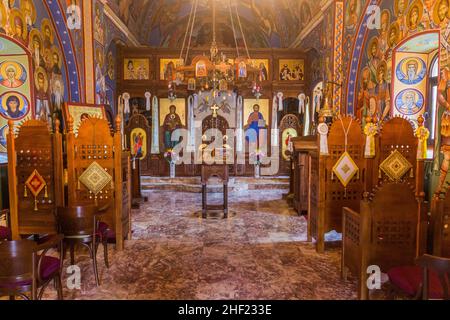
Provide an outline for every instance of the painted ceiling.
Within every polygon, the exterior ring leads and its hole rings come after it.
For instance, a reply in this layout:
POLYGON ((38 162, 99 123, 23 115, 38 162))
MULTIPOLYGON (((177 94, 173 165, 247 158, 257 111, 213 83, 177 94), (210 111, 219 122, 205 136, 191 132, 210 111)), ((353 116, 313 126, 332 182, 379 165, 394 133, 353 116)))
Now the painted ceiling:
MULTIPOLYGON (((248 46, 252 48, 283 47, 288 47, 302 30, 320 10, 321 1, 317 0, 199 0, 197 16, 192 39, 192 47, 208 47, 212 38, 212 1, 217 1, 217 39, 220 45, 234 47, 234 39, 229 9, 231 2, 233 9, 236 4, 248 46)), ((158 47, 177 47, 181 48, 186 30, 193 0, 107 0, 108 4, 115 12, 142 44, 158 47)), ((237 31, 239 44, 243 45, 243 38, 237 31)), ((236 30, 240 30, 235 17, 236 30)))
POLYGON ((417 36, 403 44, 399 47, 397 51, 406 52, 429 53, 433 52, 439 48, 439 32, 433 32, 417 36))

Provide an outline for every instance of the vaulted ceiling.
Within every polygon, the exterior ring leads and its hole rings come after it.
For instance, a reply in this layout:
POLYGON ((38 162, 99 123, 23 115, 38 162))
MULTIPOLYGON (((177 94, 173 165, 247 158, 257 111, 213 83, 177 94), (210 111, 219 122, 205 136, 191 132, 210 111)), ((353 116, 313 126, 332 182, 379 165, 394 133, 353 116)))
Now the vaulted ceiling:
MULTIPOLYGON (((236 5, 248 45, 250 48, 288 47, 302 30, 320 10, 321 0, 199 0, 197 16, 193 32, 192 47, 206 47, 210 44, 212 37, 212 1, 217 1, 217 41, 224 46, 234 46, 234 38, 229 8, 231 3, 233 10, 236 5)), ((108 4, 143 45, 162 47, 181 48, 186 31, 193 0, 107 0, 108 4)), ((239 30, 235 12, 234 12, 235 29, 239 30)), ((243 40, 238 31, 238 40, 242 46, 243 40)))

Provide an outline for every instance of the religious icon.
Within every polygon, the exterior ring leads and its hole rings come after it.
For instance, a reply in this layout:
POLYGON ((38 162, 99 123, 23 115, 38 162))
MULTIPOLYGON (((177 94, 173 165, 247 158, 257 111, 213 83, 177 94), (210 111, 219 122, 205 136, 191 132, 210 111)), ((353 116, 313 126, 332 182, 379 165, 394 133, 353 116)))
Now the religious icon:
POLYGON ((43 42, 41 34, 39 30, 37 29, 32 29, 29 35, 29 48, 31 52, 35 68, 39 66, 44 67, 45 67, 45 60, 43 56, 43 42))
POLYGON ((30 29, 33 26, 36 21, 36 17, 37 15, 36 11, 35 6, 32 0, 21 0, 20 3, 20 9, 23 14, 26 24, 30 29))
MULTIPOLYGON (((164 147, 167 149, 173 149, 180 141, 172 141, 172 135, 174 131, 183 127, 182 117, 185 114, 184 110, 181 117, 177 111, 177 107, 174 103, 168 106, 169 112, 164 115, 163 112, 165 110, 161 110, 161 114, 164 118, 162 122, 163 135, 164 143, 164 147)), ((163 107, 163 103, 161 103, 161 109, 166 109, 163 107)))
POLYGON ((51 58, 47 59, 49 60, 49 68, 48 68, 52 74, 53 75, 62 75, 62 64, 61 53, 58 47, 56 46, 52 46, 51 51, 50 49, 51 58))
POLYGON ((11 89, 20 87, 24 84, 27 79, 27 73, 25 67, 21 64, 17 62, 11 61, 6 61, 0 64, 0 84, 5 87, 11 89))
POLYGON ((43 36, 44 46, 44 48, 49 49, 51 48, 54 42, 54 33, 52 25, 49 19, 43 19, 41 23, 41 32, 43 36))
POLYGON ((51 81, 51 104, 53 112, 54 113, 58 113, 58 116, 61 116, 62 104, 63 106, 64 100, 64 85, 62 81, 62 79, 57 78, 53 78, 51 81))
POLYGON ((15 121, 23 119, 30 111, 30 105, 26 97, 19 93, 13 92, 9 92, 0 96, 0 116, 6 119, 15 121))
POLYGON ((424 8, 423 4, 420 0, 415 0, 411 5, 409 11, 408 10, 407 21, 408 31, 407 36, 411 36, 415 34, 424 30, 424 26, 421 22, 423 16, 424 8))
POLYGON ((94 39, 103 45, 104 43, 104 31, 103 27, 104 23, 103 24, 102 18, 101 9, 98 3, 97 3, 95 7, 94 29, 94 39))
POLYGON ((284 160, 289 161, 291 158, 291 154, 289 154, 293 152, 293 144, 292 139, 297 137, 298 135, 297 131, 293 128, 289 128, 285 130, 284 130, 282 134, 282 155, 284 160))
POLYGON ((5 6, 4 6, 3 2, 0 2, 0 33, 6 33, 6 31, 4 27, 6 27, 7 23, 7 15, 8 17, 6 10, 5 6))
POLYGON ((141 128, 135 128, 131 133, 130 139, 131 137, 131 143, 130 143, 132 156, 137 159, 142 160, 146 158, 147 152, 147 136, 145 131, 141 128))
POLYGON ((147 59, 125 59, 124 70, 124 80, 149 80, 150 69, 149 60, 147 59))
POLYGON ((377 74, 378 66, 380 62, 379 55, 379 41, 377 37, 373 37, 369 42, 368 47, 368 67, 370 71, 370 84, 369 88, 371 89, 376 85, 377 81, 377 74))
POLYGON ((419 91, 415 89, 408 89, 402 91, 397 95, 395 103, 396 103, 396 109, 402 114, 407 116, 411 116, 417 114, 423 109, 424 105, 424 98, 423 94, 419 91))
POLYGON ((417 57, 411 58, 406 58, 401 61, 398 65, 396 69, 396 75, 399 81, 400 81, 404 84, 409 85, 415 85, 421 82, 425 78, 427 70, 426 63, 422 59, 417 57))
POLYGON ((244 118, 246 122, 244 129, 246 133, 246 140, 250 143, 259 143, 260 146, 262 146, 266 138, 261 135, 261 130, 266 129, 267 127, 267 120, 269 117, 269 101, 266 99, 246 99, 244 102, 244 118))
POLYGON ((196 67, 196 77, 207 77, 208 73, 207 68, 205 61, 201 60, 197 62, 196 67))
POLYGON ((240 61, 238 65, 238 77, 241 78, 247 78, 247 66, 245 62, 246 61, 240 61))
POLYGON ((396 22, 398 23, 400 30, 400 37, 403 38, 406 36, 407 32, 407 11, 410 0, 395 0, 394 5, 394 13, 397 18, 396 22))
POLYGON ((347 5, 345 17, 345 23, 346 29, 350 32, 351 32, 355 31, 361 12, 361 8, 364 4, 362 1, 358 0, 349 0, 351 1, 347 1, 347 5))
POLYGON ((182 82, 184 77, 184 76, 181 72, 178 76, 176 69, 179 67, 183 65, 183 59, 162 58, 164 59, 160 59, 160 80, 173 81, 174 81, 178 78, 176 77, 181 78, 182 82))
POLYGON ((260 62, 259 67, 259 81, 265 81, 269 80, 268 69, 268 68, 264 62, 260 62))
POLYGON ((435 4, 433 17, 436 25, 441 31, 441 38, 440 55, 439 57, 441 66, 447 66, 449 61, 450 41, 450 32, 448 32, 448 26, 450 22, 450 0, 440 0, 435 4))
MULTIPOLYGON (((384 57, 389 47, 388 42, 388 35, 389 31, 391 14, 389 10, 386 9, 382 11, 380 20, 381 24, 380 27, 381 27, 379 39, 379 49, 381 57, 384 57)), ((349 47, 349 53, 351 49, 349 47)))
POLYGON ((7 125, 6 125, 0 128, 0 153, 8 152, 7 151, 7 139, 6 135, 8 131, 9 130, 7 125))
POLYGON ((47 74, 43 68, 40 67, 36 70, 35 75, 36 99, 36 118, 45 121, 49 121, 51 116, 50 107, 50 99, 48 93, 49 83, 47 74))
POLYGON ((196 89, 196 82, 195 78, 190 78, 188 81, 188 90, 193 91, 197 90, 196 89))
POLYGON ((70 116, 74 120, 73 127, 74 133, 77 137, 79 128, 82 122, 83 121, 90 118, 107 119, 106 112, 104 106, 77 105, 72 104, 68 104, 65 110, 66 114, 65 115, 67 120, 70 116))
POLYGON ((21 43, 25 45, 26 44, 27 36, 28 31, 25 24, 24 18, 22 14, 19 10, 15 9, 11 9, 9 17, 10 21, 9 20, 10 26, 10 35, 15 39, 21 43))
POLYGON ((113 53, 110 51, 109 50, 107 57, 107 72, 109 79, 114 80, 115 80, 115 67, 113 53))
POLYGON ((280 71, 280 80, 285 81, 303 81, 305 76, 304 71, 304 60, 300 59, 282 59, 279 61, 280 71))

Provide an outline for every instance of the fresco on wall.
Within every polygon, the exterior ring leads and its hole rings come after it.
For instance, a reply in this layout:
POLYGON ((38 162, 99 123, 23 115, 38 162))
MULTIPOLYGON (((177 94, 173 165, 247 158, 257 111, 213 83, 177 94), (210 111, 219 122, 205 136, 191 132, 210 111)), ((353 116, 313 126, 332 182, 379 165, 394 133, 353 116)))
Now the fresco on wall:
MULTIPOLYGON (((431 190, 441 191, 448 179, 447 173, 450 165, 450 121, 447 115, 450 110, 449 85, 448 86, 450 38, 449 26, 450 18, 450 4, 448 0, 397 0, 393 1, 383 0, 381 4, 382 15, 381 22, 381 30, 368 30, 366 25, 359 22, 351 45, 354 56, 347 57, 349 78, 344 85, 348 87, 347 102, 350 112, 360 118, 369 113, 374 100, 377 108, 384 104, 391 110, 379 120, 385 119, 390 115, 404 115, 415 122, 418 114, 424 114, 427 125, 432 123, 429 119, 432 115, 436 116, 435 156, 431 190), (437 47, 439 52, 440 78, 438 87, 437 110, 432 110, 431 106, 428 87, 427 72, 437 47), (381 84, 387 88, 391 87, 391 82, 393 90, 389 95, 378 95, 376 89, 381 84), (440 44, 437 37, 430 32, 431 29, 440 30, 440 44), (396 56, 395 48, 406 55, 396 56), (384 70, 383 64, 387 64, 387 75, 384 70), (412 37, 417 37, 412 40, 406 40, 412 37)), ((352 20, 347 15, 347 21, 352 20)), ((380 109, 378 114, 384 113, 380 109)))

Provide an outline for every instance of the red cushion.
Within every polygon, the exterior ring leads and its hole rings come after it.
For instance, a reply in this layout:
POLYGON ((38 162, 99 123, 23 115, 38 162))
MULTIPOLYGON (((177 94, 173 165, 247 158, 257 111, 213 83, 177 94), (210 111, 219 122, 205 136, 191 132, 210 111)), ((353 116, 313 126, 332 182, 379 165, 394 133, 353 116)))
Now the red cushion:
POLYGON ((10 229, 2 226, 0 226, 0 240, 10 239, 11 238, 11 234, 10 229))
POLYGON ((101 233, 102 235, 106 233, 108 231, 109 227, 109 225, 107 223, 103 222, 99 222, 97 230, 97 232, 101 233))
POLYGON ((54 276, 59 270, 60 266, 60 259, 52 257, 46 256, 42 259, 42 260, 40 273, 41 271, 41 277, 43 281, 48 280, 54 276))
MULTIPOLYGON (((44 281, 50 280, 59 270, 60 264, 60 260, 57 258, 46 256, 42 259, 40 273, 41 271, 41 279, 44 281)), ((0 288, 5 288, 12 289, 18 287, 31 285, 32 282, 30 278, 30 280, 20 281, 20 282, 0 284, 0 288)))
MULTIPOLYGON (((391 283, 400 289, 405 293, 412 297, 416 295, 423 280, 423 268, 416 266, 408 266, 404 267, 397 267, 389 270, 388 275, 391 283)), ((441 284, 439 278, 436 273, 431 270, 429 272, 429 295, 431 299, 443 299, 443 289, 441 284)))

